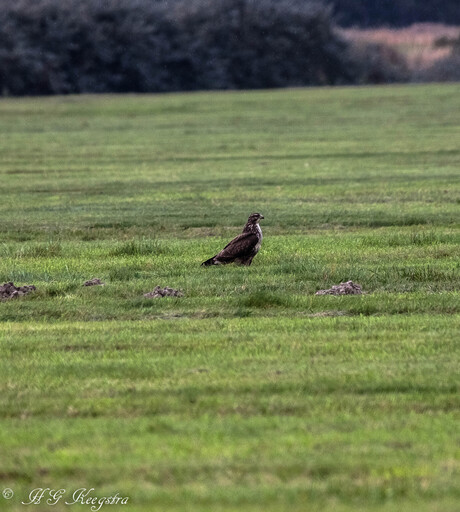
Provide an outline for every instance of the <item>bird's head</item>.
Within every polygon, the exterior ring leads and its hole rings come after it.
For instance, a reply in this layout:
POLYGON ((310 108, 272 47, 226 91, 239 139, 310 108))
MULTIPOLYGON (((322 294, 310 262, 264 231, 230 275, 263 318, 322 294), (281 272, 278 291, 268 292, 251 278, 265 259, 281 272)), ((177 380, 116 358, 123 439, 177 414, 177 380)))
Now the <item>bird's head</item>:
POLYGON ((262 219, 264 219, 264 217, 262 214, 258 213, 253 213, 249 216, 248 221, 248 223, 252 224, 256 224, 262 219))

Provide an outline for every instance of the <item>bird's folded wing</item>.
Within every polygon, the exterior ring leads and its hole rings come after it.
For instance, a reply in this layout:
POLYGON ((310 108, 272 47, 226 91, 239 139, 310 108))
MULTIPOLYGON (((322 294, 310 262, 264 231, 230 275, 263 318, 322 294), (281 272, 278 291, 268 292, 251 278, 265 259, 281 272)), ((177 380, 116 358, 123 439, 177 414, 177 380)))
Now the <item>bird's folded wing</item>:
POLYGON ((231 259, 243 256, 251 251, 256 246, 258 242, 258 238, 256 234, 252 233, 242 233, 236 237, 224 247, 224 249, 216 256, 220 259, 231 259))

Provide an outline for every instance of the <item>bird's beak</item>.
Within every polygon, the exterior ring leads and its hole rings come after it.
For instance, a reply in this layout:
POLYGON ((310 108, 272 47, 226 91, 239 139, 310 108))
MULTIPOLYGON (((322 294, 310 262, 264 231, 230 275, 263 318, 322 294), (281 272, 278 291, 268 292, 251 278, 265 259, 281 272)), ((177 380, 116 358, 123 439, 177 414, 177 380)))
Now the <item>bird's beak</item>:
POLYGON ((264 219, 264 216, 262 215, 260 215, 260 219, 264 219))

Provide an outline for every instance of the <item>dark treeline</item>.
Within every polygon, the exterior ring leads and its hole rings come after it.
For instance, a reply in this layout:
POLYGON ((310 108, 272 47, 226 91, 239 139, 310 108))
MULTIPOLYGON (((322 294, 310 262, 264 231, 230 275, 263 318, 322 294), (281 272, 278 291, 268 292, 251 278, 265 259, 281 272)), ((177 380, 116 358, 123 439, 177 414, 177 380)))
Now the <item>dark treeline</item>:
POLYGON ((452 25, 460 24, 460 0, 333 0, 334 9, 338 23, 344 26, 354 26, 369 27, 386 26, 401 27, 420 22, 439 22, 452 25))
POLYGON ((151 92, 214 89, 231 89, 376 82, 400 80, 404 75, 404 66, 396 57, 371 47, 356 53, 335 31, 331 10, 322 4, 303 0, 71 0, 0 0, 0 93, 14 95, 57 94, 89 92, 151 92))

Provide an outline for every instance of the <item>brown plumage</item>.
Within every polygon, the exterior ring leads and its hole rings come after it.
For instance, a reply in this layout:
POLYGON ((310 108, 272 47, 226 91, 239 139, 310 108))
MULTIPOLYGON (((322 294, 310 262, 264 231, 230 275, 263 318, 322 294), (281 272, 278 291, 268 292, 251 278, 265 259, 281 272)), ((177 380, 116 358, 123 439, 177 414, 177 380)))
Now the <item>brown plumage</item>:
POLYGON ((262 232, 258 222, 265 217, 259 213, 252 213, 249 217, 247 222, 243 229, 242 233, 236 237, 223 248, 218 254, 202 263, 202 266, 217 265, 226 264, 234 262, 243 265, 249 266, 260 248, 262 240, 262 232))

